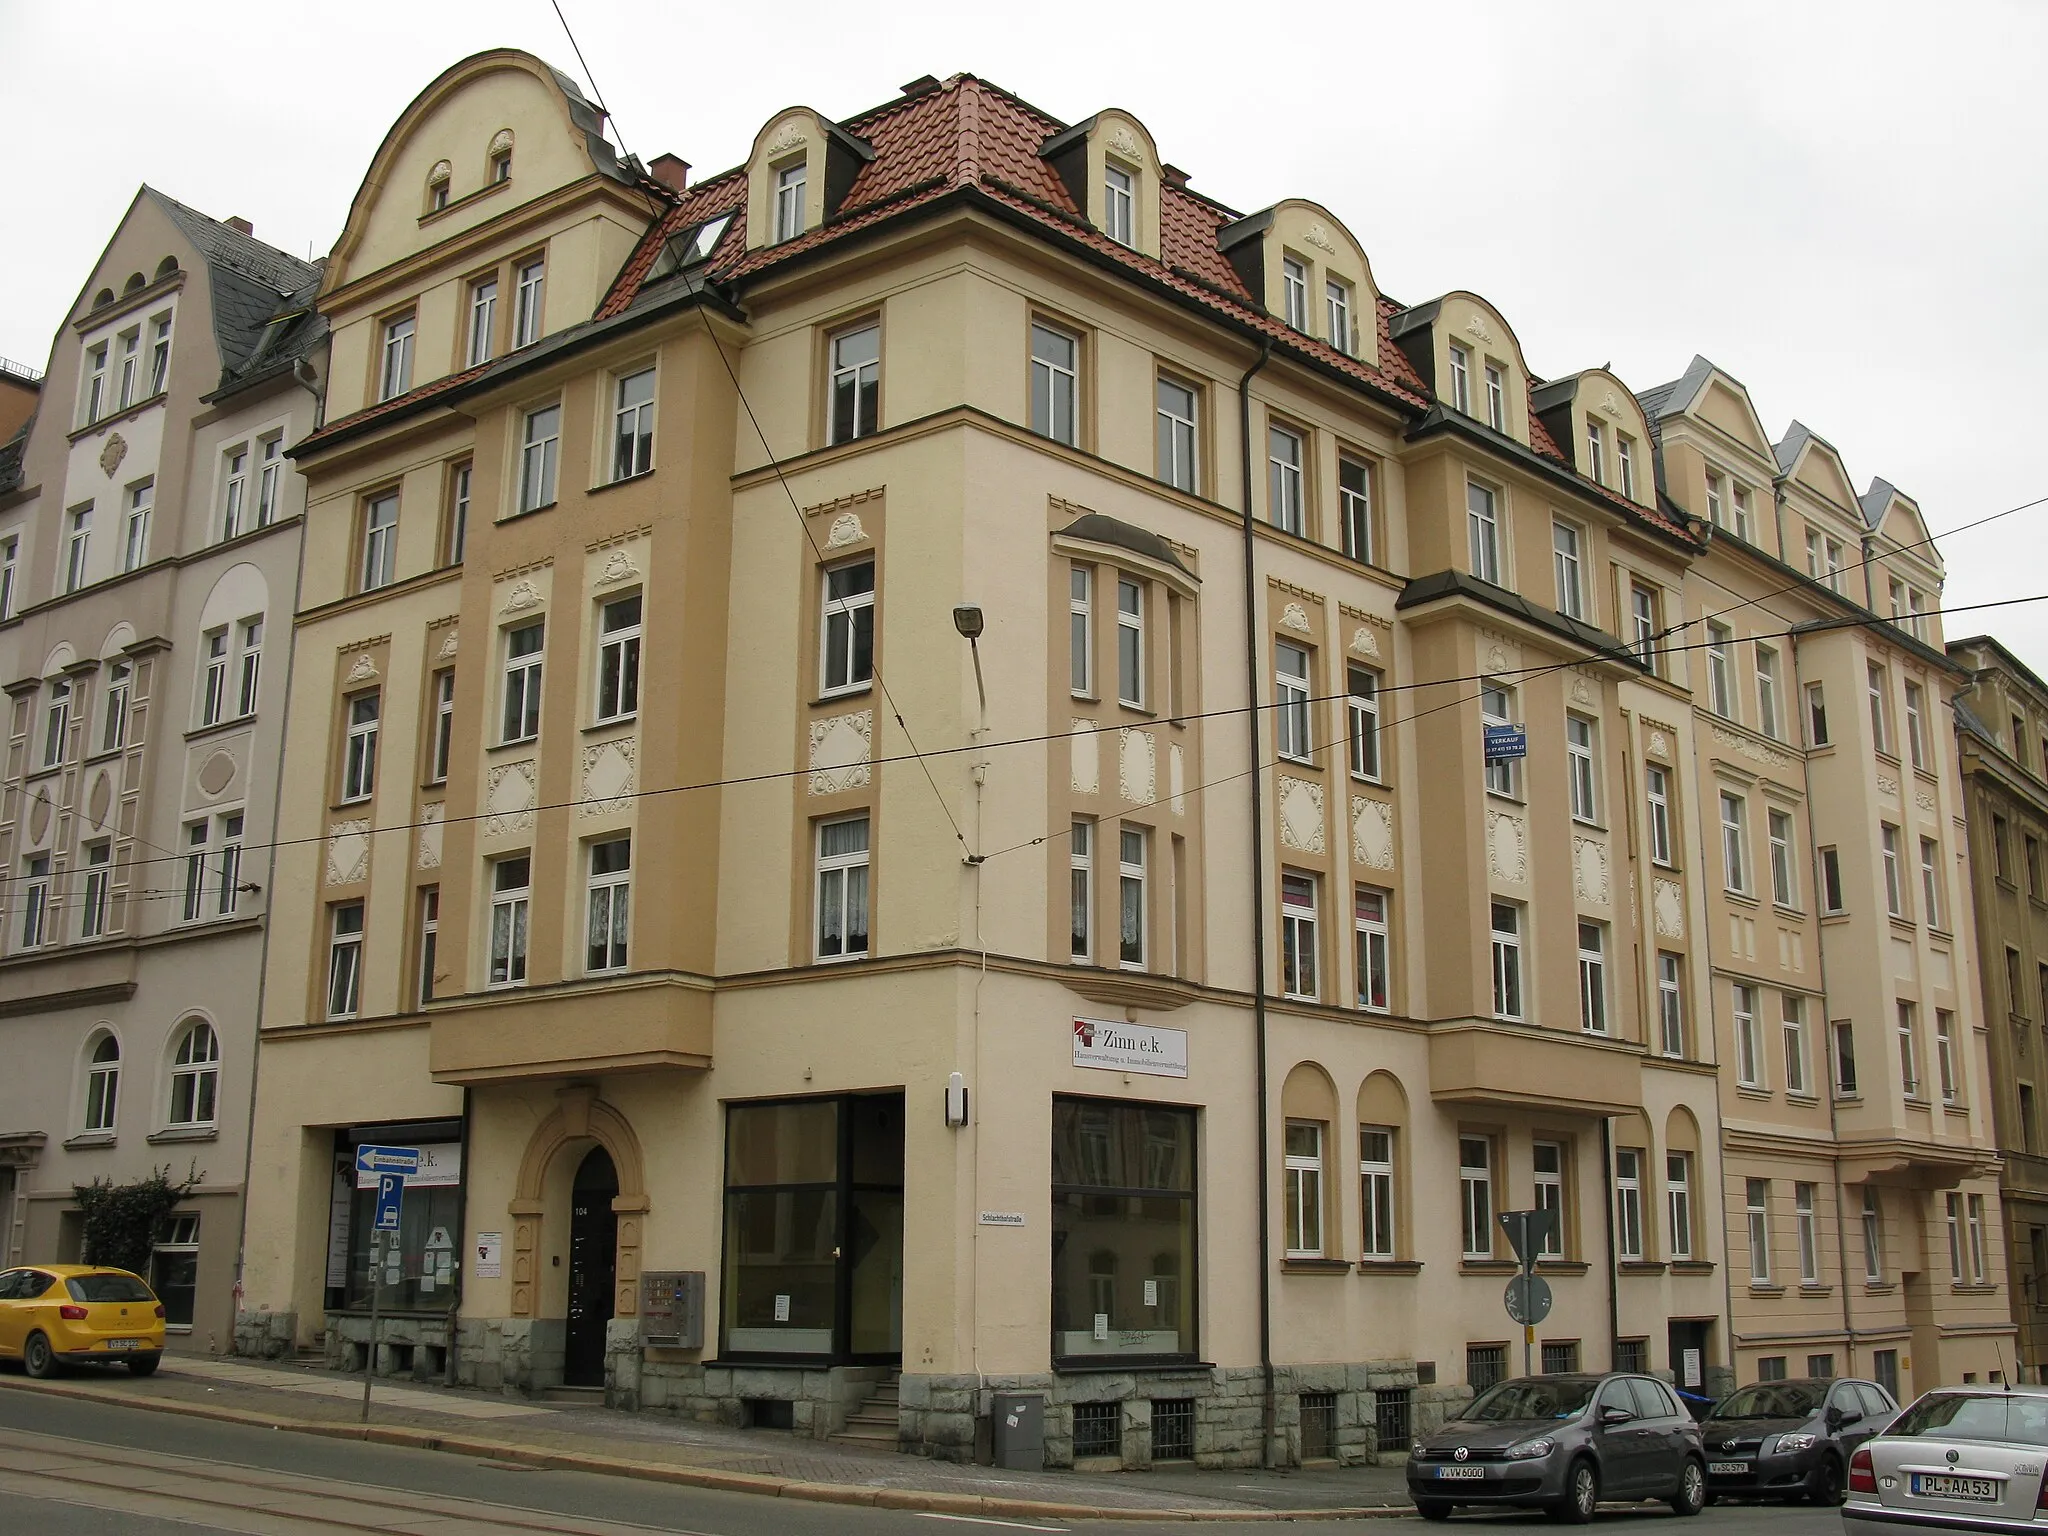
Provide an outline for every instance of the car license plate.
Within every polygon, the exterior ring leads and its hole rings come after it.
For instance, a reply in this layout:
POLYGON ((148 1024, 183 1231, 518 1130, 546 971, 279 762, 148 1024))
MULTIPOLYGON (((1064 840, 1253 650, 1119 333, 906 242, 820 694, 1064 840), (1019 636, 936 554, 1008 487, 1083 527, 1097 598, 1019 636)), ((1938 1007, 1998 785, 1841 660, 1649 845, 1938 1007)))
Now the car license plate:
POLYGON ((1437 1478, 1442 1479, 1481 1479, 1484 1475, 1484 1469, 1476 1466, 1440 1466, 1437 1470, 1437 1478))
POLYGON ((140 1347, 141 1340, 133 1338, 110 1338, 105 1341, 104 1347, 109 1351, 131 1351, 140 1347))
POLYGON ((1911 1475, 1910 1490, 1915 1496, 1951 1498, 1985 1502, 1996 1501, 1999 1496, 1997 1484, 1993 1479, 1916 1473, 1911 1475))
POLYGON ((1708 1471, 1712 1475, 1745 1476, 1751 1469, 1749 1462, 1737 1462, 1714 1462, 1709 1464, 1708 1471))

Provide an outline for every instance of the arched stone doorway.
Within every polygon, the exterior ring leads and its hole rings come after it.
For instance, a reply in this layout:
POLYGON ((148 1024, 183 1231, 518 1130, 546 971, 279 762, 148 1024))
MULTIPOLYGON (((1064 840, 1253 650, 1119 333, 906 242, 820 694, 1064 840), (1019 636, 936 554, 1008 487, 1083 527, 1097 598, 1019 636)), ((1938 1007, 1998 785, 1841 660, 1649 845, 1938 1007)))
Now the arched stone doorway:
POLYGON ((569 1268, 563 1381, 569 1386, 603 1386, 605 1382, 605 1353, 607 1326, 614 1315, 619 1217, 613 1206, 619 1192, 618 1174, 611 1156, 601 1144, 587 1151, 579 1164, 572 1183, 569 1234, 569 1268))
POLYGON ((566 1222, 577 1195, 576 1178, 592 1150, 600 1147, 608 1156, 616 1191, 608 1204, 616 1216, 611 1318, 636 1316, 645 1215, 648 1209, 642 1152, 629 1122, 612 1106, 599 1098, 595 1084, 572 1084, 558 1091, 558 1109, 533 1130, 521 1165, 515 1196, 507 1209, 512 1221, 510 1315, 528 1320, 562 1316, 560 1288, 544 1301, 548 1275, 563 1276, 550 1260, 566 1263, 566 1222), (557 1234, 543 1243, 544 1226, 557 1234))

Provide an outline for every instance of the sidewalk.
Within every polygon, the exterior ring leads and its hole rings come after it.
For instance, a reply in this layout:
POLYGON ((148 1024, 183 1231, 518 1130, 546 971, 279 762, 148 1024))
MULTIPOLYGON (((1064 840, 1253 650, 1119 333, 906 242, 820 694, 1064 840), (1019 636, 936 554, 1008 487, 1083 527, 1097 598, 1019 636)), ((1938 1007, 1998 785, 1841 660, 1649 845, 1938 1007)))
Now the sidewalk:
POLYGON ((374 1387, 370 1426, 359 1424, 362 1380, 309 1366, 168 1356, 152 1378, 86 1371, 39 1383, 12 1371, 0 1375, 0 1389, 38 1391, 302 1432, 430 1449, 519 1464, 605 1473, 767 1495, 987 1516, 1016 1515, 1079 1519, 1294 1520, 1351 1518, 1411 1513, 1400 1466, 1276 1471, 1204 1471, 1186 1467, 1139 1473, 1020 1472, 956 1464, 793 1437, 784 1432, 732 1429, 648 1414, 527 1401, 380 1378, 374 1387))

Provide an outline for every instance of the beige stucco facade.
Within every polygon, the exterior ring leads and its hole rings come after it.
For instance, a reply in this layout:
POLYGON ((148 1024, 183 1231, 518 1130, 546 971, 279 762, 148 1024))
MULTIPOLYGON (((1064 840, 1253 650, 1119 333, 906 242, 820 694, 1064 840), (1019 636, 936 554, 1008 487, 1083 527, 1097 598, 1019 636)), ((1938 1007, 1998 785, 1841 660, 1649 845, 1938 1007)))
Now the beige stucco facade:
POLYGON ((172 1348, 230 1350, 266 913, 273 897, 267 866, 290 654, 281 632, 296 589, 304 493, 283 449, 315 427, 322 346, 308 300, 316 269, 144 187, 108 244, 53 343, 40 403, 0 502, 0 661, 9 697, 5 796, 0 827, 10 881, 0 962, 0 1019, 10 1069, 0 1090, 0 1143, 12 1172, 0 1185, 0 1263, 78 1261, 84 1234, 72 1189, 101 1179, 122 1184, 162 1167, 195 1186, 163 1232, 150 1270, 171 1318, 172 1348))
MULTIPOLYGON (((1752 946, 1724 894, 1700 800, 1726 768, 1765 763, 1802 816, 1812 764, 1705 716, 1682 626, 1713 603, 1721 548, 1660 491, 1654 423, 1610 374, 1541 382, 1504 319, 1476 295, 1383 306, 1359 246, 1327 209, 1298 199, 1244 219, 1198 201, 1125 112, 1066 128, 965 76, 843 126, 793 108, 765 125, 745 166, 683 191, 646 180, 592 137, 593 110, 535 60, 500 52, 458 64, 415 101, 379 150, 324 279, 336 359, 325 428, 299 451, 310 497, 278 855, 253 1153, 244 1348, 313 1344, 360 1364, 371 1263, 353 1147, 432 1144, 380 1364, 510 1390, 588 1383, 614 1403, 836 1433, 880 1379, 902 1372, 895 1431, 906 1449, 971 1455, 996 1387, 1046 1391, 1053 1458, 1356 1459, 1523 1362, 1498 1211, 1555 1209, 1554 1308, 1525 1341, 1538 1368, 1650 1367, 1709 1390, 1753 1371, 1766 1334, 1824 1327, 1769 1291, 1729 1298, 1748 1241, 1718 1205, 1761 1136, 1848 1166, 1822 1092, 1763 1115, 1732 1085, 1724 992, 1740 956, 1785 954, 1819 1011, 1825 927, 1806 914, 1752 946), (1059 230, 988 194, 911 205, 929 182, 891 168, 969 96, 1050 168, 1014 165, 1075 205, 1059 230), (643 1280, 703 1276, 702 1346, 660 1343, 643 1280), (486 283, 508 305, 542 263, 546 320, 468 350, 486 283), (1190 219, 1214 225, 1202 282, 1169 279, 1190 219), (1487 725, 1522 727, 1527 756, 1487 765, 1487 725), (505 134, 509 179, 469 191, 505 134)), ((1895 1175, 1902 1256, 1932 1167, 1988 1168, 1974 1076, 1959 1110, 1873 1121, 1854 1181, 1895 1175)), ((1968 1286, 1882 1304, 1946 1363, 2003 1302, 1968 1286)), ((1962 945, 1927 996, 1974 1028, 1962 945)), ((1959 816, 1952 767, 1927 792, 1959 816)))

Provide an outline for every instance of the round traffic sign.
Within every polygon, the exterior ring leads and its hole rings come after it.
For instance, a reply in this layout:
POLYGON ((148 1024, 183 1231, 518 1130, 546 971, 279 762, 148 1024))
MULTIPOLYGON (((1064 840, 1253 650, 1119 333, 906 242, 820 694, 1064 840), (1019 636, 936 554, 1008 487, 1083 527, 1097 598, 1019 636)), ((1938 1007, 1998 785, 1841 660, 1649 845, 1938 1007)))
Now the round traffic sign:
POLYGON ((1537 1275, 1516 1275, 1507 1285, 1504 1298, 1506 1310, 1513 1321, 1523 1324, 1534 1324, 1543 1322, 1552 1308, 1553 1296, 1547 1281, 1537 1275))

